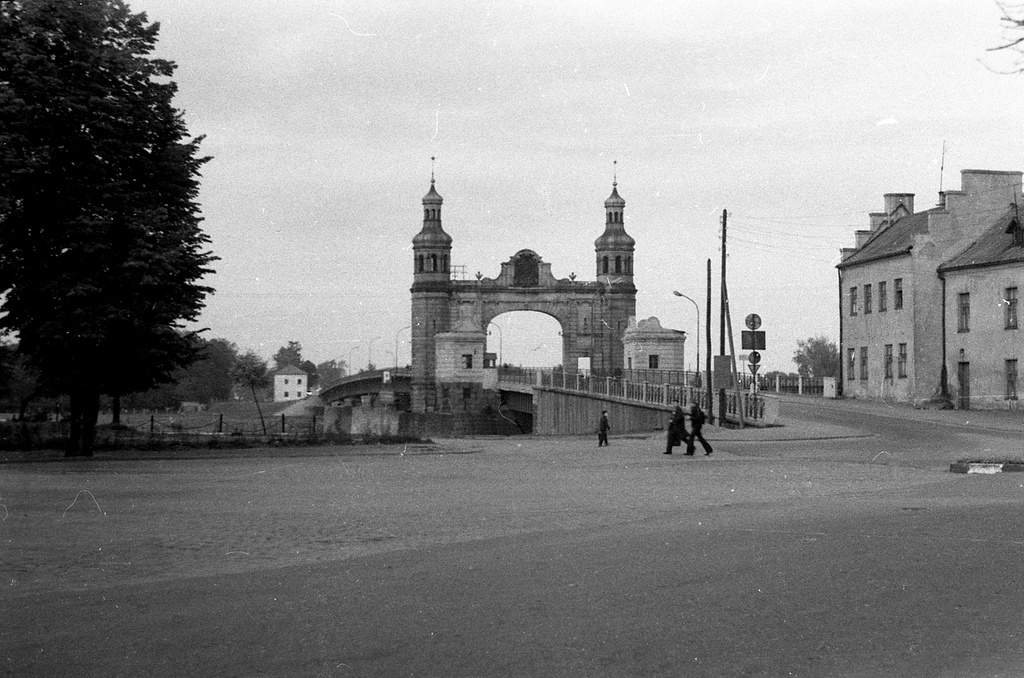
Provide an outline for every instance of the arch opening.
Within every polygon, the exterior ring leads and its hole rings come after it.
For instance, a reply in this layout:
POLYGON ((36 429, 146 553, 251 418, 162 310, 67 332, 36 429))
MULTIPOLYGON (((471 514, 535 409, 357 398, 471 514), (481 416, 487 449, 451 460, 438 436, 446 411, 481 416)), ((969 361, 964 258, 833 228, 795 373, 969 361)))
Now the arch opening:
POLYGON ((486 352, 495 354, 497 364, 528 368, 551 368, 561 366, 563 359, 563 344, 562 327, 560 322, 552 316, 538 311, 507 311, 496 316, 487 324, 486 352))

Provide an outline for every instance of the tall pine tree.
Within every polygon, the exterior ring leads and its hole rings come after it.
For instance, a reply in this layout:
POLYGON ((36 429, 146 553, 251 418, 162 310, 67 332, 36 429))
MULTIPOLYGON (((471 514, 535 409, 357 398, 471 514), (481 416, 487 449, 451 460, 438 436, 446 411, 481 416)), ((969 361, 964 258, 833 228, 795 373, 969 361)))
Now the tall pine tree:
POLYGON ((200 166, 209 159, 198 156, 200 138, 190 139, 180 111, 172 106, 174 63, 152 57, 159 27, 143 14, 133 14, 121 0, 0 0, 0 292, 2 296, 0 330, 17 336, 20 348, 51 391, 69 395, 71 428, 68 455, 91 455, 101 394, 119 395, 148 389, 191 361, 199 344, 183 325, 196 319, 211 288, 199 284, 215 258, 208 250, 209 238, 201 230, 197 197, 200 166))

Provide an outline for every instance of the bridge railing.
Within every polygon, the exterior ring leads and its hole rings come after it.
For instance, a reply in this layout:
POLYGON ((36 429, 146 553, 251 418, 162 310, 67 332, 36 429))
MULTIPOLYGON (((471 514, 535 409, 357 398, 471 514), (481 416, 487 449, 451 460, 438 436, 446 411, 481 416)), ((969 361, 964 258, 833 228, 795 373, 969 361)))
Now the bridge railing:
MULTIPOLYGON (((707 390, 694 385, 686 385, 688 380, 681 378, 675 383, 660 383, 644 381, 636 381, 622 377, 604 377, 582 372, 568 373, 560 370, 515 368, 504 368, 499 369, 499 381, 527 384, 545 388, 556 388, 656 405, 669 406, 678 401, 683 407, 696 402, 704 410, 709 409, 707 390)), ((726 391, 725 416, 738 421, 741 413, 744 420, 752 422, 766 419, 766 401, 762 396, 745 392, 726 391)))

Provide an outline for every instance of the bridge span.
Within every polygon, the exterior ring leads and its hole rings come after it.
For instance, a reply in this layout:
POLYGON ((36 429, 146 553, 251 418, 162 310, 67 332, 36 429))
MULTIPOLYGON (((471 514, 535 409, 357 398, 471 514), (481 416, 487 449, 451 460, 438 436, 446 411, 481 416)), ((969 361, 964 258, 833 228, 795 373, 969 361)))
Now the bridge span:
MULTIPOLYGON (((603 377, 581 373, 568 373, 553 369, 496 368, 489 381, 490 386, 484 389, 485 401, 462 401, 457 398, 460 384, 452 384, 453 395, 440 399, 447 407, 437 412, 415 413, 410 411, 411 369, 376 370, 353 375, 322 389, 318 398, 325 408, 324 425, 336 422, 348 432, 405 433, 437 436, 482 433, 507 434, 574 435, 594 433, 601 410, 608 410, 616 433, 647 432, 663 429, 675 401, 685 406, 695 402, 708 411, 708 396, 705 389, 687 384, 684 377, 665 384, 667 378, 646 374, 639 376, 657 380, 645 381, 620 377, 603 377)), ((772 425, 778 417, 778 398, 768 395, 733 392, 727 394, 725 418, 729 424, 772 425)))
MULTIPOLYGON (((512 369, 499 369, 497 387, 505 399, 512 401, 506 394, 529 394, 534 433, 544 435, 585 434, 595 432, 601 409, 607 409, 616 432, 648 432, 664 428, 675 401, 685 407, 695 402, 705 411, 709 410, 707 389, 676 383, 661 383, 549 370, 512 369)), ((778 418, 778 398, 761 394, 739 393, 727 392, 725 418, 729 425, 773 425, 778 418)), ((523 398, 514 398, 520 403, 524 403, 523 398)))

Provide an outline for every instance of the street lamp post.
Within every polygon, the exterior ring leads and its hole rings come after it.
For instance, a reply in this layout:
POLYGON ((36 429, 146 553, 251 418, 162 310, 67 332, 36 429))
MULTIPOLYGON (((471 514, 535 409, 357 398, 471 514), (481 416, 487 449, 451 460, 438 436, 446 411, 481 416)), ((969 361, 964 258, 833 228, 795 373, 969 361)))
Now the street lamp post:
POLYGON ((372 352, 373 342, 380 338, 380 335, 371 339, 369 343, 368 352, 368 369, 370 369, 372 362, 372 352))
POLYGON ((346 365, 346 370, 350 376, 353 372, 352 359, 352 355, 355 350, 359 348, 359 344, 357 344, 351 348, 348 355, 348 362, 346 365))
MULTIPOLYGON (((494 326, 498 330, 499 334, 499 342, 498 363, 499 367, 502 363, 502 352, 503 336, 503 332, 501 327, 492 322, 488 326, 494 326)), ((488 336, 490 333, 488 330, 488 336)))
POLYGON ((690 297, 678 291, 672 291, 675 296, 684 298, 692 302, 695 308, 697 317, 696 326, 696 363, 697 367, 696 371, 699 376, 700 370, 700 310, 698 304, 690 297))
POLYGON ((412 328, 410 325, 399 329, 396 333, 395 338, 395 351, 394 355, 395 359, 395 369, 398 370, 399 341, 399 336, 404 330, 412 328))

